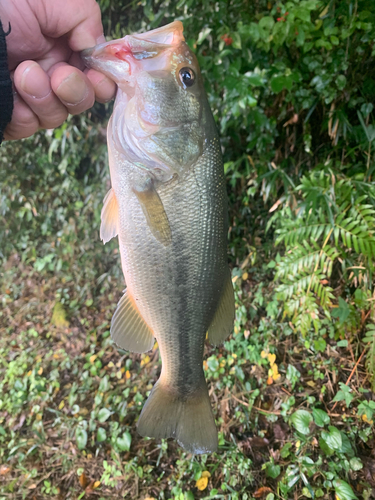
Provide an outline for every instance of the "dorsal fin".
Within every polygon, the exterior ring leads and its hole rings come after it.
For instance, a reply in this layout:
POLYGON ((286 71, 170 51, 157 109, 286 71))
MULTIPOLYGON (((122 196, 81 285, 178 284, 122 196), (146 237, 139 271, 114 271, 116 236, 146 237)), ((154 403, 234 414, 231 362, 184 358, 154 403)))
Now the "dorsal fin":
POLYGON ((118 203, 113 188, 108 191, 108 192, 103 201, 103 207, 101 213, 101 218, 100 237, 104 244, 111 240, 113 237, 117 236, 119 227, 119 216, 118 203))
POLYGON ((126 291, 118 303, 117 308, 113 316, 111 324, 111 337, 116 344, 123 349, 138 353, 142 353, 151 350, 154 344, 154 335, 152 331, 145 322, 138 310, 133 300, 127 291, 126 291))

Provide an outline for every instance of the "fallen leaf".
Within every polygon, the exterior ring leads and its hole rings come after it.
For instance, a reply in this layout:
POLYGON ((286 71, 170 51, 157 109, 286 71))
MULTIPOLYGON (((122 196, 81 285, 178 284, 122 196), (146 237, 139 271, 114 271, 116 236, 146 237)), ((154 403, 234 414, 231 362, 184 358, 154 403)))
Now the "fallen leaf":
POLYGON ((84 472, 80 475, 79 480, 79 482, 82 488, 85 489, 88 483, 88 479, 85 473, 84 472))
POLYGON ((276 355, 274 354, 270 354, 269 352, 268 356, 267 356, 271 366, 272 368, 272 366, 275 362, 276 358, 276 355))
POLYGON ((198 490, 202 491, 207 487, 208 483, 208 477, 202 477, 196 481, 196 486, 198 489, 198 490))
POLYGON ((267 494, 272 492, 271 488, 264 486, 265 487, 261 487, 253 493, 253 497, 256 498, 261 498, 267 495, 267 494))
POLYGON ((55 306, 54 307, 52 316, 51 320, 52 324, 59 328, 66 328, 69 326, 69 322, 66 317, 66 313, 64 308, 62 304, 60 302, 56 302, 55 306))
POLYGON ((11 471, 11 467, 8 465, 4 464, 0 466, 0 475, 3 476, 7 474, 11 471))
POLYGON ((94 485, 93 486, 94 488, 98 488, 100 486, 101 482, 99 481, 95 481, 94 485))

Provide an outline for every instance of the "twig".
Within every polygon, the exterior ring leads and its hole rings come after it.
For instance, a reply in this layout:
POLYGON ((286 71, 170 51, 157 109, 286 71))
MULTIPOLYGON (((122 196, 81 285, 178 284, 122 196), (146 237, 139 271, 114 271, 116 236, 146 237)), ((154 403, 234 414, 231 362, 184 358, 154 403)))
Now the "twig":
MULTIPOLYGON (((346 385, 348 385, 351 379, 354 374, 356 369, 360 362, 367 349, 367 346, 366 346, 356 363, 351 372, 345 384, 346 385)), ((338 402, 337 400, 332 408, 332 412, 334 410, 338 402)))
POLYGON ((275 412, 264 410, 264 409, 253 406, 252 408, 260 412, 266 413, 268 414, 279 415, 282 413, 279 411, 273 411, 275 412))

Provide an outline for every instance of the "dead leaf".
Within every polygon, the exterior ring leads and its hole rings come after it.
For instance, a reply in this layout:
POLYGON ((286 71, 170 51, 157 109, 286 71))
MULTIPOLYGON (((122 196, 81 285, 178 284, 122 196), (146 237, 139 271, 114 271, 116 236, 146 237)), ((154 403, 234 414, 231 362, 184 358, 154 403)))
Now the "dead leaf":
POLYGON ((272 492, 271 488, 270 488, 266 486, 265 487, 261 487, 253 493, 253 497, 256 498, 261 498, 267 495, 267 494, 272 492))
POLYGON ((9 465, 5 464, 4 464, 0 466, 0 475, 2 476, 6 475, 11 471, 11 467, 9 465))
POLYGON ((80 475, 79 480, 79 482, 82 488, 85 489, 88 483, 88 479, 85 473, 84 472, 80 475))
POLYGON ((202 491, 207 487, 208 483, 208 477, 202 477, 196 481, 196 486, 198 489, 198 490, 202 491))

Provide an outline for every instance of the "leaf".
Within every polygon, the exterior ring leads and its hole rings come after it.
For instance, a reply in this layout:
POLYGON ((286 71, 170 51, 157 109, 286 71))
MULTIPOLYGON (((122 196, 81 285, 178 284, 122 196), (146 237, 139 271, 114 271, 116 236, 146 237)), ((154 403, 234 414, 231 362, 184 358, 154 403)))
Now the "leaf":
POLYGON ((326 348, 326 342, 323 338, 319 337, 318 339, 314 341, 314 349, 317 351, 324 352, 326 348))
POLYGON ((107 408, 102 408, 98 413, 98 419, 100 423, 103 423, 110 417, 111 413, 107 408))
POLYGON ((281 471, 281 470, 280 466, 273 463, 269 463, 271 464, 267 464, 266 469, 266 475, 274 479, 278 477, 280 475, 281 471))
POLYGON ((349 484, 342 480, 335 480, 333 483, 334 489, 335 487, 335 492, 339 500, 350 500, 357 499, 357 497, 354 493, 350 485, 349 484))
POLYGON ((355 457, 354 457, 350 459, 350 467, 353 471, 357 471, 362 469, 363 468, 363 464, 359 458, 355 457))
POLYGON ((65 328, 69 327, 69 321, 67 320, 66 313, 64 307, 60 302, 56 302, 53 309, 53 315, 52 313, 51 323, 58 328, 65 328))
POLYGON ((85 448, 86 446, 88 437, 87 434, 86 430, 80 427, 79 426, 76 430, 76 440, 78 448, 79 449, 81 450, 85 448))
POLYGON ((340 432, 337 428, 333 426, 329 426, 329 432, 324 431, 323 430, 321 435, 323 440, 324 440, 328 447, 332 450, 340 450, 342 446, 342 438, 340 432))
POLYGON ((297 411, 293 413, 290 419, 293 425, 297 431, 303 434, 309 434, 310 432, 310 428, 309 426, 312 421, 313 423, 313 418, 310 412, 309 412, 305 410, 297 410, 297 411))
POLYGON ((131 444, 132 440, 131 434, 127 431, 125 431, 122 436, 117 438, 116 443, 118 447, 121 451, 129 451, 130 449, 131 444))
POLYGON ((290 76, 276 76, 272 78, 271 83, 271 88, 273 92, 277 93, 281 92, 284 88, 291 90, 293 83, 293 78, 290 76))
POLYGON ((98 442, 102 442, 106 440, 107 437, 106 432, 104 428, 98 428, 97 433, 97 440, 98 442))
POLYGON ((319 427, 324 427, 324 426, 329 424, 330 422, 330 418, 328 414, 323 410, 314 408, 313 411, 313 416, 315 424, 319 427))
POLYGON ((261 498, 272 492, 271 488, 267 487, 268 486, 264 486, 259 488, 251 495, 255 498, 261 498))
POLYGON ((339 307, 332 310, 331 313, 332 316, 338 318, 341 324, 345 322, 348 317, 350 313, 350 309, 347 303, 340 297, 339 298, 339 307))
POLYGON ((201 45, 211 32, 213 30, 210 28, 206 27, 202 29, 199 34, 196 43, 197 45, 201 45))
POLYGON ((82 488, 85 489, 88 483, 89 482, 87 477, 85 473, 83 472, 79 477, 79 482, 82 488))
POLYGON ((207 487, 208 483, 208 477, 202 477, 196 481, 196 486, 198 489, 198 490, 202 491, 207 487))
POLYGON ((342 390, 339 390, 333 399, 333 401, 345 401, 345 406, 349 407, 354 397, 351 393, 351 389, 345 384, 341 382, 339 382, 340 388, 342 390))

